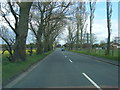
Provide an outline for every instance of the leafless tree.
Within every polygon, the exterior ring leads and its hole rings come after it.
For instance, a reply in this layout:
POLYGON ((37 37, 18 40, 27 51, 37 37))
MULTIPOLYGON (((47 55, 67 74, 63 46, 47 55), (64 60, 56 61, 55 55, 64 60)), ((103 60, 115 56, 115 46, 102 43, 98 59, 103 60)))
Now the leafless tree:
POLYGON ((76 12, 77 26, 77 30, 76 34, 77 40, 76 38, 77 49, 79 46, 79 41, 80 43, 80 47, 82 50, 83 38, 83 32, 85 31, 83 31, 85 27, 86 19, 87 21, 88 14, 86 10, 86 3, 84 2, 80 2, 78 5, 77 10, 76 8, 76 12), (80 36, 80 40, 79 38, 80 36))
POLYGON ((4 26, 1 26, 0 29, 0 36, 2 39, 7 45, 7 46, 3 48, 3 50, 2 54, 5 53, 3 52, 7 50, 9 52, 9 56, 8 57, 9 61, 13 61, 13 46, 15 42, 15 37, 12 33, 11 35, 12 31, 10 34, 10 31, 8 30, 9 29, 4 26))
POLYGON ((18 60, 23 61, 25 60, 26 56, 25 43, 26 45, 26 39, 28 31, 28 24, 29 14, 30 8, 32 4, 32 2, 12 2, 8 1, 7 3, 9 6, 9 8, 7 12, 10 12, 14 18, 15 22, 14 21, 14 26, 12 26, 11 21, 8 20, 7 15, 8 14, 6 14, 2 11, 1 10, 2 14, 2 15, 5 20, 8 24, 11 29, 12 30, 13 30, 16 35, 14 49, 14 53, 13 58, 14 56, 14 61, 18 60), (16 11, 16 7, 18 9, 19 7, 18 14, 16 11))
POLYGON ((94 1, 90 0, 89 2, 90 8, 90 52, 92 48, 92 27, 94 16, 95 9, 96 1, 98 0, 92 0, 94 1))
POLYGON ((68 36, 67 41, 69 45, 69 49, 72 50, 74 46, 76 38, 76 29, 74 24, 73 23, 69 25, 68 26, 68 36))
POLYGON ((111 29, 111 23, 112 9, 112 2, 111 4, 110 0, 106 0, 106 4, 107 14, 107 22, 108 34, 107 45, 107 49, 105 54, 108 55, 110 54, 110 43, 111 29))
POLYGON ((52 47, 50 46, 54 46, 52 44, 55 40, 55 39, 58 35, 61 29, 60 28, 65 25, 63 25, 63 20, 65 17, 64 13, 65 14, 67 10, 67 7, 71 4, 69 3, 66 4, 65 2, 60 3, 54 2, 37 2, 39 3, 35 3, 34 7, 36 7, 36 9, 37 9, 39 13, 37 14, 40 16, 35 16, 31 18, 31 22, 30 24, 31 28, 35 35, 37 39, 37 54, 41 54, 42 51, 43 53, 43 47, 45 52, 46 52, 50 50, 51 50, 52 47), (36 29, 34 25, 38 26, 37 27, 36 29), (44 47, 42 44, 44 41, 44 47), (33 22, 32 20, 33 18, 33 22))

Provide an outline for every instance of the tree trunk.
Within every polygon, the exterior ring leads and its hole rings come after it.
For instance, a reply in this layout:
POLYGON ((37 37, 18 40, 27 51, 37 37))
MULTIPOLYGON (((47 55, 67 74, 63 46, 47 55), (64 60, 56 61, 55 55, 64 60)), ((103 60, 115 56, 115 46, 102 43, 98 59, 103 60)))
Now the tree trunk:
POLYGON ((47 52, 51 50, 51 44, 49 38, 49 36, 48 36, 46 37, 45 38, 45 45, 44 52, 47 52))
POLYGON ((95 7, 96 1, 91 2, 93 1, 91 0, 90 0, 89 5, 90 3, 90 53, 92 50, 92 46, 93 42, 92 37, 92 27, 94 16, 95 7))
POLYGON ((37 39, 37 52, 36 53, 39 55, 39 54, 42 54, 43 53, 43 50, 42 50, 44 48, 42 47, 42 43, 40 37, 39 39, 37 39), (39 40, 40 39, 40 40, 39 40))
POLYGON ((41 12, 41 20, 40 18, 41 24, 40 22, 39 27, 37 33, 37 54, 42 54, 43 53, 43 49, 41 39, 42 41, 42 35, 44 31, 44 24, 43 26, 44 20, 43 19, 44 15, 42 14, 44 14, 44 10, 42 11, 41 12))
POLYGON ((48 45, 49 41, 48 43, 48 39, 49 38, 45 37, 45 43, 44 52, 48 52, 48 45))
POLYGON ((38 43, 37 44, 37 49, 36 53, 39 55, 43 53, 42 47, 42 43, 40 42, 38 43))
POLYGON ((111 32, 110 27, 110 13, 111 15, 110 10, 110 6, 109 2, 106 2, 107 10, 107 22, 108 34, 107 47, 106 53, 104 54, 109 55, 110 53, 110 37, 111 33, 109 32, 111 32))
POLYGON ((40 25, 37 33, 37 54, 42 54, 43 53, 42 40, 43 28, 42 27, 44 26, 40 25))
POLYGON ((107 46, 106 55, 109 55, 110 53, 110 31, 108 29, 108 37, 107 46))
POLYGON ((90 17, 90 53, 92 49, 92 14, 90 17))
POLYGON ((53 50, 53 44, 52 39, 49 44, 49 51, 53 50))
POLYGON ((81 41, 80 45, 80 49, 82 49, 82 48, 83 44, 82 46, 83 42, 83 37, 82 39, 83 34, 83 30, 81 28, 81 39, 80 43, 81 41))
POLYGON ((76 48, 78 51, 79 45, 79 24, 77 22, 77 27, 76 38, 77 38, 76 43, 76 48))
POLYGON ((27 35, 28 31, 28 27, 29 13, 32 2, 24 2, 20 3, 20 14, 19 21, 18 25, 17 30, 16 40, 14 50, 14 60, 16 61, 17 60, 24 61, 26 58, 26 47, 25 49, 27 35))

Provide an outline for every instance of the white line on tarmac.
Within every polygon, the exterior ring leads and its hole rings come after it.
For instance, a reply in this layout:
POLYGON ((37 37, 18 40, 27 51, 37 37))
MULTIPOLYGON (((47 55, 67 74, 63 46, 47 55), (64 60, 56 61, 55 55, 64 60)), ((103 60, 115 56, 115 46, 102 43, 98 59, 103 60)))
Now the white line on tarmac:
POLYGON ((69 59, 69 60, 72 64, 73 61, 69 59))
POLYGON ((89 76, 84 73, 82 73, 94 86, 99 90, 103 90, 99 87, 101 86, 99 86, 89 77, 87 77, 89 76))

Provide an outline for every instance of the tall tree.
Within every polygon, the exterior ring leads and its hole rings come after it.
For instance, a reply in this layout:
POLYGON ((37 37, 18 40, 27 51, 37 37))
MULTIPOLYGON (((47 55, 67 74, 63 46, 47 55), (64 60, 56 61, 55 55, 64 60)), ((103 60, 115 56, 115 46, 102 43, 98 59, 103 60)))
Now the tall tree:
POLYGON ((112 2, 111 4, 110 0, 106 0, 106 4, 107 14, 107 24, 108 32, 107 45, 107 49, 105 54, 108 55, 110 54, 110 43, 111 29, 111 23, 112 9, 112 2))
POLYGON ((34 10, 35 8, 37 12, 38 11, 37 15, 35 15, 35 12, 34 14, 32 10, 31 13, 32 13, 31 16, 30 25, 31 29, 36 37, 37 50, 37 54, 41 54, 43 52, 42 39, 43 41, 42 35, 43 37, 43 32, 45 27, 44 23, 45 25, 45 20, 46 16, 45 18, 46 10, 46 8, 49 3, 47 2, 36 2, 38 3, 33 3, 32 9, 33 8, 34 10))
POLYGON ((72 50, 74 46, 76 38, 76 33, 75 35, 76 31, 76 28, 73 22, 72 24, 68 25, 68 34, 67 41, 69 45, 69 49, 72 50))
MULTIPOLYGON (((17 27, 18 27, 18 19, 19 19, 19 14, 17 10, 15 12, 16 4, 11 2, 7 2, 7 3, 2 3, 4 5, 2 6, 1 10, 0 10, 1 14, 5 21, 11 29, 15 33, 15 37, 17 37, 18 33, 17 33, 17 27), (9 18, 9 15, 11 13, 14 19, 14 22, 13 21, 11 21, 11 19, 9 18), (2 8, 4 8, 5 10, 3 11, 2 8), (12 25, 12 23, 15 23, 12 25), (13 26, 14 25, 14 26, 13 26)), ((9 46, 9 48, 11 47, 8 41, 8 39, 7 39, 4 36, 1 37, 4 39, 4 40, 7 44, 9 46)), ((10 59, 11 59, 11 61, 14 61, 15 59, 13 58, 13 55, 10 55, 10 59)), ((3 30, 3 32, 7 32, 3 30)), ((15 41, 16 41, 16 38, 15 38, 15 41)), ((13 48, 10 48, 13 49, 13 48)), ((11 51, 9 50, 9 51, 11 51)), ((17 8, 18 9, 18 8, 17 8)))
POLYGON ((49 42, 50 40, 49 39, 52 32, 56 31, 55 28, 59 31, 60 29, 61 28, 57 29, 59 28, 57 27, 62 25, 64 23, 59 23, 62 22, 62 21, 65 17, 66 12, 69 6, 70 6, 70 2, 67 3, 63 2, 61 3, 50 3, 53 5, 50 5, 49 10, 51 11, 48 12, 48 16, 46 20, 46 26, 45 24, 46 27, 44 31, 44 35, 46 44, 45 45, 45 50, 44 48, 45 52, 46 52, 50 50, 50 46, 49 42))
POLYGON ((16 30, 17 34, 16 37, 16 41, 14 47, 14 59, 17 60, 24 61, 26 58, 26 47, 25 49, 27 35, 28 33, 28 27, 29 13, 32 3, 33 2, 20 2, 22 3, 18 3, 18 4, 20 8, 19 15, 20 13, 19 19, 18 26, 16 30))
POLYGON ((12 30, 13 30, 16 36, 14 37, 16 37, 15 40, 14 48, 13 51, 14 49, 13 59, 12 59, 13 61, 20 60, 25 60, 26 52, 25 54, 26 50, 25 49, 26 39, 28 31, 28 24, 29 14, 30 8, 32 4, 32 2, 14 2, 8 1, 7 4, 9 5, 9 9, 7 10, 8 14, 10 12, 14 18, 14 25, 13 27, 11 21, 9 21, 7 17, 8 17, 8 15, 2 11, 1 10, 2 14, 2 15, 5 20, 8 24, 11 29, 12 30), (18 9, 19 7, 19 11, 18 9))
POLYGON ((82 50, 83 38, 83 32, 85 31, 83 31, 85 27, 86 19, 87 21, 88 14, 86 10, 86 2, 80 2, 78 5, 76 12, 77 26, 77 30, 76 34, 77 40, 76 38, 77 49, 79 46, 79 41, 80 43, 80 47, 82 50), (79 38, 80 36, 80 40, 79 38))
POLYGON ((40 14, 36 14, 40 16, 39 17, 37 16, 33 16, 36 18, 37 17, 36 21, 35 19, 32 21, 31 21, 30 25, 32 28, 32 30, 36 36, 37 40, 37 54, 41 54, 42 51, 43 53, 43 47, 45 52, 46 52, 52 49, 51 45, 52 46, 53 46, 52 44, 60 31, 60 27, 64 26, 63 25, 63 19, 65 18, 65 14, 66 10, 69 5, 69 2, 68 4, 61 2, 63 3, 49 2, 38 2, 38 4, 36 4, 37 9, 39 13, 40 14), (37 31, 34 27, 33 29, 33 26, 36 24, 32 25, 34 21, 35 21, 35 22, 37 25, 37 31), (44 42, 44 48, 42 44, 42 43, 44 42))
POLYGON ((92 48, 92 43, 93 45, 92 40, 92 27, 94 16, 95 8, 96 2, 96 0, 92 0, 94 1, 90 0, 89 2, 90 8, 90 52, 92 48))

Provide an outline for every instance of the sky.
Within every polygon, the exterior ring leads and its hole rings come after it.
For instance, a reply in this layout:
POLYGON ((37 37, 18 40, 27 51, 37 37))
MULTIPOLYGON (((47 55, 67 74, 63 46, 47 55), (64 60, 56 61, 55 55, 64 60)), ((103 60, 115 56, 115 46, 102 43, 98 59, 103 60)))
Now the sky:
MULTIPOLYGON (((97 37, 98 42, 102 41, 100 40, 105 40, 106 39, 108 34, 107 33, 107 20, 105 19, 107 19, 106 15, 107 17, 106 12, 106 3, 104 2, 98 2, 96 5, 95 16, 93 24, 93 32, 97 37)), ((111 40, 116 36, 118 35, 118 3, 116 2, 112 2, 112 13, 111 22, 112 24, 111 29, 112 29, 111 36, 111 40)), ((89 31, 89 27, 88 25, 88 29, 89 31)))
MULTIPOLYGON (((97 39, 97 42, 95 43, 99 43, 101 40, 105 40, 107 37, 107 29, 106 14, 106 3, 104 2, 97 2, 96 5, 95 13, 93 14, 95 14, 95 18, 94 19, 92 32, 96 35, 97 39)), ((118 35, 118 2, 112 2, 112 27, 111 40, 116 36, 118 35)), ((31 34, 28 34, 27 43, 30 43, 33 42, 29 39, 32 38, 31 34)), ((89 33, 89 17, 87 21, 88 25, 87 30, 89 33)), ((63 39, 59 41, 61 44, 64 44, 65 42, 63 39)), ((4 23, 0 20, 1 22, 0 23, 4 23)), ((12 18, 12 16, 9 17, 12 18)), ((1 39, 0 42, 1 44, 1 39)))
MULTIPOLYGON (((93 24, 92 33, 94 33, 97 39, 98 40, 94 43, 101 43, 99 42, 103 40, 106 41, 108 33, 107 35, 108 31, 107 33, 107 20, 105 19, 107 19, 106 15, 107 17, 106 12, 106 3, 104 2, 97 2, 96 4, 96 8, 94 13, 95 17, 94 16, 93 24)), ((111 37, 111 42, 113 40, 115 36, 118 36, 118 2, 112 2, 112 11, 111 24, 112 22, 111 30, 112 28, 111 37)), ((87 30, 88 33, 89 31, 89 17, 87 20, 88 25, 87 30)), ((60 43, 63 44, 65 43, 64 40, 61 40, 60 43)))

